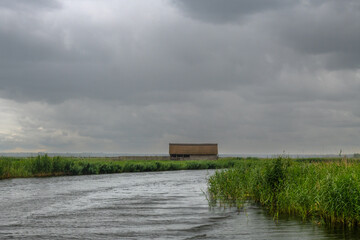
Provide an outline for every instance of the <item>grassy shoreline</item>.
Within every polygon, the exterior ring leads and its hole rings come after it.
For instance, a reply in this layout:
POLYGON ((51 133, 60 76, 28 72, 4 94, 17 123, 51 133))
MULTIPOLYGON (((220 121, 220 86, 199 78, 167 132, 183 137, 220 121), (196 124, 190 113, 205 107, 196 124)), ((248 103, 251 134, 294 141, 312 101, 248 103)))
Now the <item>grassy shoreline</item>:
POLYGON ((304 220, 310 220, 320 224, 332 226, 337 226, 341 225, 350 228, 356 228, 360 226, 360 164, 359 160, 351 159, 331 159, 297 160, 279 157, 281 158, 269 160, 241 160, 236 163, 236 167, 226 170, 216 172, 208 181, 208 190, 210 205, 218 204, 228 206, 233 206, 242 207, 245 202, 249 200, 257 202, 266 208, 276 218, 280 215, 290 215, 299 216, 304 220))
POLYGON ((44 177, 70 175, 108 174, 111 173, 136 172, 164 171, 202 169, 213 169, 228 168, 234 166, 235 162, 234 158, 228 158, 215 160, 185 161, 157 160, 125 160, 117 161, 110 158, 86 158, 64 157, 50 157, 46 155, 44 156, 30 157, 24 158, 4 157, 0 157, 0 179, 35 177, 44 177))

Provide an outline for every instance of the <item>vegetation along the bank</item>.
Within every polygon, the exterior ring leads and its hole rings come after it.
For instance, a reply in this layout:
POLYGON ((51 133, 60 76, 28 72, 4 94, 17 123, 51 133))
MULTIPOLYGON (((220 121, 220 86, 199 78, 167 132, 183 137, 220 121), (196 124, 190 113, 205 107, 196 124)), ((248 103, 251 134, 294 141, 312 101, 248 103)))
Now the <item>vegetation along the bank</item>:
POLYGON ((259 203, 269 210, 269 211, 275 218, 281 215, 294 215, 301 216, 303 220, 312 220, 319 224, 324 224, 332 226, 336 226, 340 225, 351 228, 360 226, 360 162, 355 159, 325 159, 295 160, 280 157, 276 159, 266 160, 242 160, 238 161, 235 167, 227 170, 217 171, 208 181, 209 186, 208 191, 211 204, 216 204, 235 205, 241 208, 246 201, 254 201, 259 203))
POLYGON ((58 157, 50 157, 45 155, 36 157, 22 158, 0 157, 0 179, 24 177, 37 177, 48 176, 71 175, 102 174, 114 173, 133 172, 165 171, 178 170, 209 169, 213 169, 228 168, 234 166, 235 160, 231 159, 206 160, 196 161, 181 161, 159 160, 135 160, 119 161, 109 158, 80 158, 58 157))

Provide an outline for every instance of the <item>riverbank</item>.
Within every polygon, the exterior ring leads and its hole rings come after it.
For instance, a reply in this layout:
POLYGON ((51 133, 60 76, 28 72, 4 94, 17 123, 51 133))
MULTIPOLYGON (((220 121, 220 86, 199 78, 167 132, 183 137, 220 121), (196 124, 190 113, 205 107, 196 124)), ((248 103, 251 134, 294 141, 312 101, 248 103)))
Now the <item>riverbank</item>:
POLYGON ((244 203, 250 199, 261 204, 263 206, 276 217, 283 214, 300 216, 304 220, 311 220, 319 224, 324 224, 332 226, 339 225, 343 225, 344 227, 355 228, 360 226, 360 164, 359 160, 353 159, 325 159, 295 160, 283 158, 268 160, 241 160, 237 162, 236 167, 228 170, 219 171, 211 177, 208 182, 209 199, 211 204, 230 205, 235 205, 238 207, 242 207, 244 203))
POLYGON ((103 174, 115 173, 132 172, 170 171, 175 170, 211 169, 216 169, 233 167, 236 160, 233 158, 227 158, 215 160, 187 161, 155 160, 118 160, 111 158, 86 158, 64 157, 50 157, 46 155, 42 156, 22 158, 4 157, 0 157, 0 179, 32 177, 46 177, 51 176, 74 175, 103 174))

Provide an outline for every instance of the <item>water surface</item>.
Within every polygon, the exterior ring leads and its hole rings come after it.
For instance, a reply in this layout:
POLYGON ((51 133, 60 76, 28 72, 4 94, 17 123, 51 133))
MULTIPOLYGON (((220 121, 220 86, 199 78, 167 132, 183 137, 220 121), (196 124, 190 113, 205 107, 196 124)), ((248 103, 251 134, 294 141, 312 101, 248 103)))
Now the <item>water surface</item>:
POLYGON ((151 239, 359 239, 357 235, 342 231, 330 231, 310 223, 304 223, 295 219, 282 219, 276 222, 258 206, 248 206, 246 211, 239 212, 235 209, 210 209, 203 191, 206 191, 206 179, 213 171, 201 170, 197 171, 183 171, 98 175, 44 178, 14 179, 0 181, 0 239, 151 239))

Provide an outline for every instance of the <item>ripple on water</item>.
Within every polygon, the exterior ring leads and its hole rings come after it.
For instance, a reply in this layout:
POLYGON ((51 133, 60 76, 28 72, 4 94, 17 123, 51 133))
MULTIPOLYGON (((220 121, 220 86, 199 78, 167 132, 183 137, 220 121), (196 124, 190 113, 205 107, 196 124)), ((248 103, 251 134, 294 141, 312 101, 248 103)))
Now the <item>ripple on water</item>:
POLYGON ((203 192, 206 188, 206 177, 214 171, 200 170, 202 171, 183 171, 140 173, 44 178, 18 179, 0 181, 0 239, 133 239, 230 239, 343 239, 345 233, 347 239, 358 239, 358 234, 353 235, 339 231, 330 232, 309 223, 305 223, 295 220, 282 219, 277 223, 260 208, 250 205, 243 211, 239 213, 234 209, 209 209, 206 199, 203 192))

